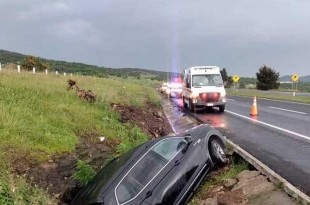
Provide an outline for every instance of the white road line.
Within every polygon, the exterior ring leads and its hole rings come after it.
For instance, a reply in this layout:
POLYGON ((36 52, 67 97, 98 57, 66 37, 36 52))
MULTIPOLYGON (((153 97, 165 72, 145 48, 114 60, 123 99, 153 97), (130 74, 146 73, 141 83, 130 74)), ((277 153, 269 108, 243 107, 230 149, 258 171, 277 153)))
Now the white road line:
POLYGON ((310 141, 310 137, 305 135, 294 132, 283 128, 272 125, 258 120, 254 119, 251 118, 234 112, 227 110, 224 111, 226 112, 239 117, 250 120, 251 121, 264 125, 278 130, 291 134, 299 137, 310 141))
POLYGON ((286 109, 280 108, 269 106, 269 108, 279 110, 290 112, 301 114, 306 115, 307 113, 297 111, 286 109))
POLYGON ((228 101, 237 101, 233 99, 229 99, 227 98, 228 101))

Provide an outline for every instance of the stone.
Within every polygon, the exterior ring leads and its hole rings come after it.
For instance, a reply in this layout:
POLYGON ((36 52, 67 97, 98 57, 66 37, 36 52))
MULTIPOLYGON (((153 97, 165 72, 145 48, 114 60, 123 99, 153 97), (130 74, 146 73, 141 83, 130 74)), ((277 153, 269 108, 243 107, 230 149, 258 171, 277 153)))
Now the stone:
POLYGON ((267 181, 267 180, 264 176, 260 175, 253 178, 245 179, 244 179, 236 184, 232 190, 233 191, 237 190, 242 189, 244 194, 249 198, 253 198, 261 194, 264 194, 274 190, 275 189, 275 185, 274 187, 273 183, 267 181))
POLYGON ((222 186, 219 186, 211 188, 210 192, 212 193, 216 193, 222 191, 224 187, 222 186))
POLYGON ((223 187, 230 188, 231 187, 237 183, 237 180, 235 179, 225 179, 223 185, 225 186, 223 187))
POLYGON ((217 197, 213 197, 215 198, 209 198, 205 200, 203 205, 218 205, 217 197))
POLYGON ((292 205, 296 204, 287 194, 280 190, 276 190, 255 198, 251 200, 250 199, 250 204, 253 205, 259 205, 263 204, 266 205, 279 205, 277 204, 286 205, 292 205))
POLYGON ((241 172, 237 175, 237 179, 240 181, 246 179, 253 178, 261 174, 259 173, 261 172, 255 171, 253 171, 245 170, 241 172))
POLYGON ((232 191, 228 191, 224 193, 219 195, 217 199, 218 203, 218 204, 223 205, 243 205, 247 204, 248 200, 246 196, 244 195, 242 190, 240 189, 238 190, 232 191))

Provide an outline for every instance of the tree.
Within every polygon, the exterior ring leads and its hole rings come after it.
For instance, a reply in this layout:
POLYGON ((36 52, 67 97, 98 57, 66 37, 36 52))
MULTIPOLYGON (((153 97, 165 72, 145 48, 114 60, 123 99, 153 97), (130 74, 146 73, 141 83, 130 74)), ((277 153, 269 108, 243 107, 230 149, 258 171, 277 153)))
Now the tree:
POLYGON ((23 59, 22 68, 29 71, 32 71, 33 67, 35 67, 37 71, 45 71, 43 70, 48 69, 48 64, 46 63, 44 63, 39 59, 33 56, 27 56, 24 60, 23 59))
POLYGON ((256 74, 257 78, 257 89, 261 90, 278 89, 278 88, 280 84, 277 82, 280 74, 270 67, 263 65, 256 74))
POLYGON ((243 88, 242 89, 246 88, 246 85, 244 81, 240 81, 239 86, 239 88, 243 88))
POLYGON ((36 58, 33 56, 27 56, 24 60, 22 64, 22 68, 26 70, 31 71, 36 64, 36 58))

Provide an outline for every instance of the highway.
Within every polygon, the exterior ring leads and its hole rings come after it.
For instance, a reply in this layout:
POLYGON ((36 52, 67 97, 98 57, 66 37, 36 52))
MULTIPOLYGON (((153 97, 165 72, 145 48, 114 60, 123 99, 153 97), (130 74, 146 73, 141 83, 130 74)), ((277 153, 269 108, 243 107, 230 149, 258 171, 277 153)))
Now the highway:
MULTIPOLYGON (((220 113, 217 108, 211 109, 197 109, 193 116, 201 121, 212 125, 221 131, 225 135, 255 157, 264 163, 295 186, 308 195, 310 195, 310 104, 304 104, 280 101, 257 99, 258 109, 258 116, 252 118, 249 114, 254 98, 232 96, 228 96, 225 113, 220 113)), ((177 99, 177 103, 182 107, 181 99, 177 99)))

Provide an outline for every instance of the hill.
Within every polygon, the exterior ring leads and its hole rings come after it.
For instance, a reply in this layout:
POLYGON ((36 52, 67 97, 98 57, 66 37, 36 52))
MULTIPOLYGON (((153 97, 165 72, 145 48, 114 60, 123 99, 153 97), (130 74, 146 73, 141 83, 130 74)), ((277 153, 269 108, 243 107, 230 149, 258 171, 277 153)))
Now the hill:
MULTIPOLYGON (((142 77, 151 79, 156 80, 164 81, 172 77, 181 75, 179 73, 167 72, 150 70, 146 69, 136 68, 111 68, 103 67, 76 62, 70 62, 55 60, 48 59, 37 57, 40 61, 47 64, 50 70, 57 71, 61 73, 65 72, 68 73, 76 73, 82 75, 94 76, 103 77, 108 77, 109 75, 121 77, 125 77, 130 76, 140 78, 142 77)), ((0 62, 3 64, 7 64, 11 63, 16 64, 22 64, 27 55, 22 54, 8 51, 0 49, 0 62)))

